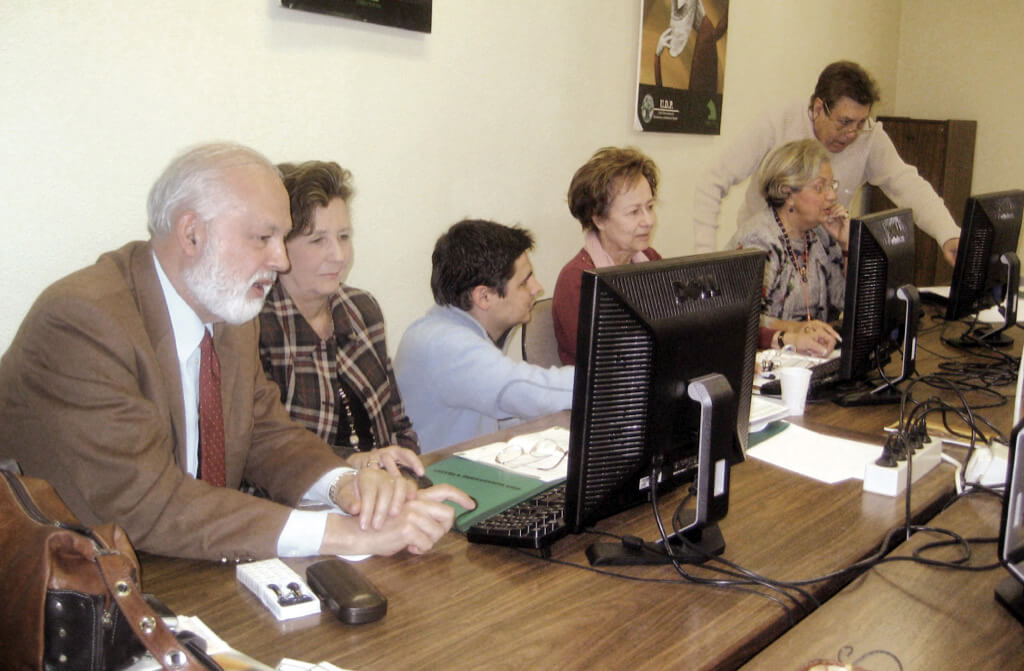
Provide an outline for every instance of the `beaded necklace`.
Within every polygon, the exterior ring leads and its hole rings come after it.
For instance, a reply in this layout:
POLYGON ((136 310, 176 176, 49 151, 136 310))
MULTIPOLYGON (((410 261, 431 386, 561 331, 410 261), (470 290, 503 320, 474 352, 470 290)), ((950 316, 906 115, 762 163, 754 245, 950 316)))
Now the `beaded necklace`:
POLYGON ((799 273, 801 281, 801 287, 804 299, 806 315, 809 322, 812 318, 810 308, 809 291, 808 266, 808 256, 811 243, 809 232, 805 230, 804 235, 805 246, 803 252, 803 267, 799 263, 788 234, 776 210, 772 207, 772 212, 782 236, 787 253, 799 273))
POLYGON ((350 432, 349 439, 349 446, 359 452, 360 447, 360 439, 356 430, 356 424, 349 402, 348 397, 344 390, 343 386, 339 383, 337 389, 339 399, 343 408, 350 432))
MULTIPOLYGON (((357 431, 356 421, 350 403, 349 397, 339 371, 337 382, 337 397, 344 414, 338 417, 338 431, 339 437, 344 433, 342 423, 347 423, 349 435, 347 445, 357 451, 365 450, 372 449, 374 441, 371 434, 369 441, 362 441, 357 431)), ((325 313, 321 313, 319 318, 306 320, 321 339, 320 348, 327 347, 327 339, 333 338, 337 347, 341 347, 342 343, 336 335, 333 317, 329 310, 325 313), (314 326, 314 319, 320 327, 314 326)))

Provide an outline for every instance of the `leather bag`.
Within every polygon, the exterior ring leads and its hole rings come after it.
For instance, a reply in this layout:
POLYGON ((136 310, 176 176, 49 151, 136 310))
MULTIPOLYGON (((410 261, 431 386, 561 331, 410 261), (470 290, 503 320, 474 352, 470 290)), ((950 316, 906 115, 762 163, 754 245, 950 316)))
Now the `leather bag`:
POLYGON ((80 523, 47 481, 18 474, 17 466, 9 461, 0 464, 0 583, 3 590, 0 607, 0 664, 9 669, 27 669, 104 671, 125 666, 148 651, 165 669, 189 671, 206 669, 145 602, 140 588, 138 559, 123 530, 112 522, 90 529, 80 523))

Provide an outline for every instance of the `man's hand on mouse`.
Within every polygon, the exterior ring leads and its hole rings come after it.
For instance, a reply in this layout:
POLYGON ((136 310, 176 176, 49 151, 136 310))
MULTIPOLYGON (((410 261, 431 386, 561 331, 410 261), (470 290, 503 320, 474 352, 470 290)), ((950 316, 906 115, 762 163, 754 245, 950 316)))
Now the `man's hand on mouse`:
MULTIPOLYGON (((468 511, 476 508, 476 501, 466 493, 450 484, 444 483, 424 489, 417 490, 415 503, 428 504, 432 515, 436 519, 444 524, 444 530, 441 535, 450 530, 454 523, 455 511, 451 506, 445 504, 446 500, 455 503, 468 511)), ((424 548, 411 543, 406 549, 413 554, 422 554, 431 548, 424 548)))

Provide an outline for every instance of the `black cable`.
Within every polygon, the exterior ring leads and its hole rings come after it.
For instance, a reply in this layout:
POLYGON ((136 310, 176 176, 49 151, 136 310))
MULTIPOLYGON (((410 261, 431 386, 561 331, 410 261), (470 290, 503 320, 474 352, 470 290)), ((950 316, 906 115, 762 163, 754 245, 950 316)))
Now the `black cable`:
MULTIPOLYGON (((604 575, 642 582, 692 584, 730 589, 753 594, 772 601, 783 608, 792 623, 793 612, 786 600, 805 613, 821 604, 803 587, 861 572, 887 562, 912 561, 923 565, 957 570, 984 571, 999 568, 999 563, 973 566, 968 563, 972 556, 971 543, 993 543, 996 538, 965 538, 950 530, 912 524, 913 444, 927 434, 927 418, 933 414, 941 414, 944 428, 951 434, 969 441, 965 467, 973 453, 978 439, 985 443, 989 440, 978 424, 983 424, 1006 443, 1004 435, 986 419, 975 414, 975 410, 1001 406, 1007 402, 1007 397, 984 386, 987 380, 1009 378, 988 376, 994 367, 978 365, 974 367, 962 366, 937 374, 911 376, 902 392, 897 430, 906 442, 908 436, 916 438, 908 443, 906 480, 903 524, 888 531, 875 553, 844 568, 809 579, 783 580, 768 578, 719 556, 711 555, 683 535, 681 513, 690 497, 685 495, 672 516, 674 537, 692 553, 707 555, 702 569, 728 577, 724 579, 702 577, 686 570, 674 553, 658 509, 657 496, 657 465, 652 468, 650 501, 666 555, 682 579, 645 578, 546 557, 538 557, 553 563, 579 568, 604 575), (902 531, 905 539, 918 532, 935 533, 949 538, 924 544, 908 555, 888 556, 896 534, 902 531), (959 401, 959 408, 934 395, 922 402, 914 399, 912 392, 918 385, 953 392, 959 401), (959 548, 960 556, 953 560, 938 560, 923 556, 927 552, 945 548, 959 548), (957 417, 969 429, 967 436, 949 426, 949 415, 957 417), (989 403, 969 403, 967 394, 989 396, 989 403)), ((997 490, 964 483, 962 471, 958 477, 963 493, 953 499, 975 493, 1001 496, 997 490)), ((995 353, 981 356, 994 360, 999 366, 1019 366, 1019 360, 990 348, 995 353)), ((586 530, 625 542, 624 537, 602 531, 586 530)), ((886 383, 891 382, 880 369, 880 375, 886 383)), ((536 557, 527 551, 519 549, 520 553, 536 557)))
MULTIPOLYGON (((731 576, 732 581, 715 581, 720 584, 727 583, 734 585, 757 585, 778 593, 787 598, 806 613, 810 611, 799 600, 784 590, 779 588, 771 581, 708 552, 688 539, 682 532, 683 526, 680 514, 685 505, 692 495, 692 490, 678 505, 673 515, 673 527, 674 537, 694 554, 704 555, 705 561, 726 563, 735 570, 730 571, 712 566, 703 566, 708 570, 731 576)), ((657 472, 652 472, 651 501, 654 515, 666 553, 676 570, 680 574, 694 579, 706 581, 710 579, 696 577, 683 570, 681 563, 674 555, 662 521, 657 503, 657 472)), ((803 595, 817 605, 817 601, 810 594, 800 590, 803 595)), ((763 596, 766 595, 752 588, 748 590, 763 596)), ((792 615, 787 606, 787 614, 792 621, 792 615)), ((775 597, 767 597, 777 602, 781 604, 775 597)))

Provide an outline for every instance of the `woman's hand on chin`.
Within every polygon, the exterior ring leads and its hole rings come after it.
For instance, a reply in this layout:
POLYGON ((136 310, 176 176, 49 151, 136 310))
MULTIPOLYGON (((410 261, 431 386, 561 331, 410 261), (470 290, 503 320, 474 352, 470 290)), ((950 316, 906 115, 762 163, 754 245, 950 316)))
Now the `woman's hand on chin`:
POLYGON ((849 242, 849 231, 850 217, 845 207, 836 202, 830 209, 827 219, 823 224, 826 230, 839 244, 844 253, 848 252, 849 242))

